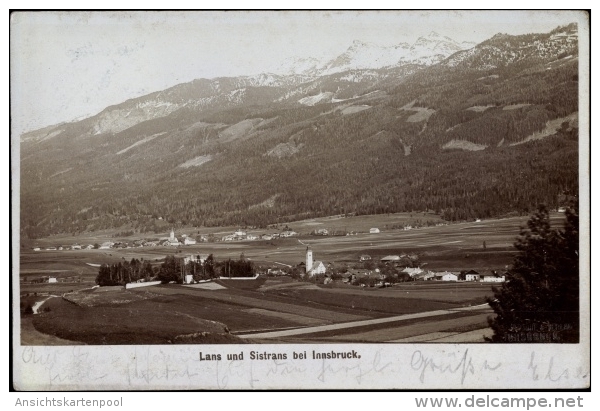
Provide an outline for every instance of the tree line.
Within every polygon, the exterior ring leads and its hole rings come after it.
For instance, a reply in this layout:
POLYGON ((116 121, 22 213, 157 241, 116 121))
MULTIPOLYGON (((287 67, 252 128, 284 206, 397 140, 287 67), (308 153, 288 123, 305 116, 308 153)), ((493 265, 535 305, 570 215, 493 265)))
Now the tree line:
POLYGON ((134 258, 130 261, 126 261, 110 264, 101 264, 95 282, 101 286, 121 286, 129 283, 138 282, 159 281, 163 283, 175 282, 181 284, 187 275, 191 275, 194 281, 214 279, 220 276, 229 277, 253 277, 256 273, 256 268, 253 262, 246 259, 242 254, 238 260, 232 260, 216 261, 212 253, 207 258, 203 259, 198 256, 193 257, 186 263, 183 258, 172 255, 166 256, 163 262, 159 265, 153 265, 148 261, 141 261, 134 258))

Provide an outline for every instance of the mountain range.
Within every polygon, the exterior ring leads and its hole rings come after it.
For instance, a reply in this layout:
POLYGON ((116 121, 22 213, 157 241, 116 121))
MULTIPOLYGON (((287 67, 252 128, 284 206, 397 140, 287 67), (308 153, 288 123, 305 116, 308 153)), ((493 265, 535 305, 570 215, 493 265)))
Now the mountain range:
POLYGON ((284 74, 300 74, 318 76, 342 72, 350 70, 384 68, 395 67, 408 64, 429 65, 439 62, 455 52, 474 47, 476 43, 468 42, 458 42, 450 38, 432 31, 428 36, 418 38, 414 44, 402 43, 389 47, 382 46, 357 40, 342 54, 332 59, 303 58, 286 60, 275 70, 284 74))
POLYGON ((282 62, 276 73, 230 78, 199 79, 111 106, 94 116, 78 121, 48 127, 21 135, 21 234, 33 238, 61 232, 84 232, 124 226, 142 232, 154 232, 160 219, 174 225, 212 226, 217 225, 259 226, 317 216, 340 214, 370 214, 403 211, 440 213, 445 219, 454 220, 528 212, 541 202, 555 207, 565 193, 578 193, 578 37, 575 23, 544 33, 515 36, 499 34, 477 45, 460 43, 433 32, 411 44, 386 47, 355 41, 343 54, 327 60, 308 59, 282 62))

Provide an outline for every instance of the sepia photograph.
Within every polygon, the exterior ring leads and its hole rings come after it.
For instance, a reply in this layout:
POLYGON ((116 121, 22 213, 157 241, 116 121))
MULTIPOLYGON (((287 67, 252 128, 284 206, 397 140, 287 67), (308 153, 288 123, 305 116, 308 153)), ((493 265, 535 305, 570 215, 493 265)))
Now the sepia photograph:
POLYGON ((494 389, 583 389, 590 385, 590 13, 578 10, 451 10, 207 11, 14 11, 10 12, 11 252, 12 379, 16 390, 51 390, 494 389))

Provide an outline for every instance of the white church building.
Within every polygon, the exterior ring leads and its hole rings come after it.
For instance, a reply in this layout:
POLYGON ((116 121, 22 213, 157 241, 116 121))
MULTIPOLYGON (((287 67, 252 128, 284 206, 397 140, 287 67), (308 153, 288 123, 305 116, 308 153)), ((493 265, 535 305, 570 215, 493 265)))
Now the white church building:
POLYGON ((178 246, 181 244, 179 240, 175 236, 174 230, 172 229, 171 228, 170 236, 168 240, 168 245, 171 246, 178 246))
POLYGON ((306 252, 306 272, 309 276, 313 276, 319 274, 325 274, 326 268, 322 261, 313 261, 313 254, 312 249, 308 245, 306 252))

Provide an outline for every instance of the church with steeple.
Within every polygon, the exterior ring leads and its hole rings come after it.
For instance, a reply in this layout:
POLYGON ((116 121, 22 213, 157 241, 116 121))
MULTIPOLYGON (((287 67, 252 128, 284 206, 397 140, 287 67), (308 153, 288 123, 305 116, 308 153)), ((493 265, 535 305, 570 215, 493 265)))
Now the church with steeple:
POLYGON ((170 232, 170 236, 168 241, 170 246, 179 246, 180 244, 179 240, 175 237, 175 234, 173 228, 172 228, 170 232))
POLYGON ((306 275, 313 276, 319 274, 323 274, 326 272, 326 268, 322 261, 313 261, 313 253, 311 247, 307 245, 306 254, 306 275))

